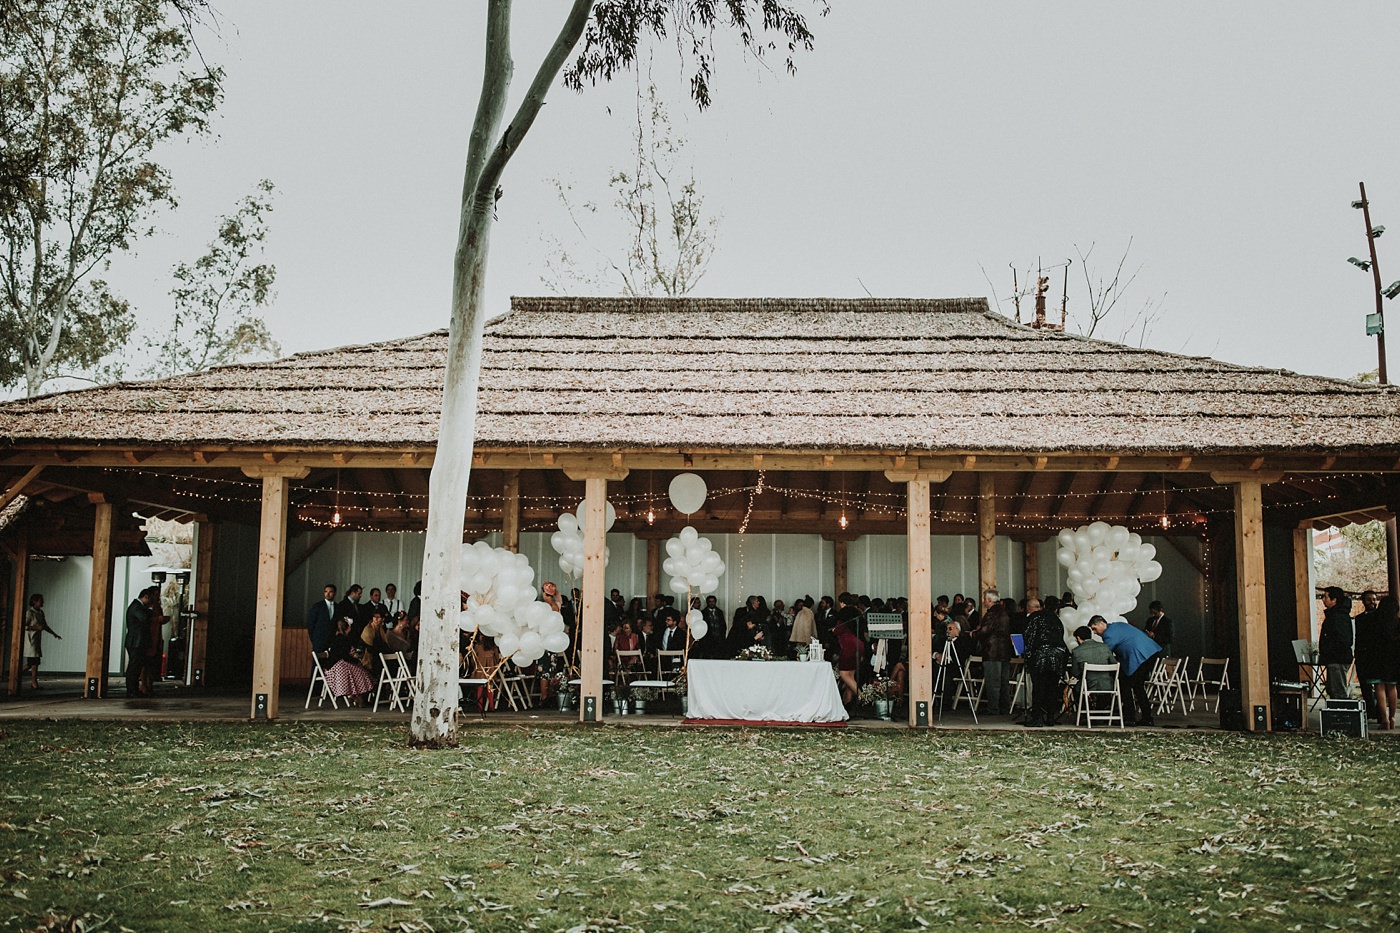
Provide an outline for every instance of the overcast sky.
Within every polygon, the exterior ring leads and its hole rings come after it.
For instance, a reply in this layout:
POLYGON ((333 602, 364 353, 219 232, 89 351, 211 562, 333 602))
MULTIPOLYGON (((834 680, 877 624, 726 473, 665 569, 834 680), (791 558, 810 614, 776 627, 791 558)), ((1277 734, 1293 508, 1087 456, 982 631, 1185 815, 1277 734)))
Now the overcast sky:
MULTIPOLYGON (((686 102, 674 51, 658 49, 652 72, 688 146, 707 207, 720 217, 716 257, 696 294, 714 296, 1000 297, 1009 314, 1010 263, 1054 265, 1094 244, 1095 268, 1106 273, 1132 238, 1128 267, 1142 270, 1122 302, 1131 313, 1151 301, 1161 310, 1146 345, 1241 363, 1345 377, 1376 367, 1375 341, 1363 332, 1373 301, 1372 279, 1345 261, 1366 251, 1356 183, 1367 182, 1374 221, 1395 231, 1378 242, 1386 285, 1400 272, 1400 122, 1393 110, 1400 79, 1400 4, 861 2, 833 0, 830 16, 813 20, 817 49, 800 57, 796 76, 725 53, 713 84, 714 106, 701 114, 686 102)), ((168 314, 169 265, 197 257, 219 215, 264 176, 278 186, 268 254, 278 267, 277 298, 267 317, 286 352, 392 339, 446 326, 466 137, 481 78, 484 3, 216 0, 222 31, 202 44, 229 75, 216 138, 180 145, 168 155, 182 205, 134 260, 122 260, 110 277, 151 322, 168 314)), ((540 294, 552 234, 582 252, 549 181, 558 177, 585 197, 604 198, 612 168, 628 163, 636 87, 630 76, 579 95, 558 86, 505 174, 488 275, 488 301, 503 311, 510 296, 540 294)), ((527 83, 567 4, 535 0, 516 13, 517 94, 527 83)), ((1082 272, 1071 269, 1071 314, 1084 311, 1082 272)))

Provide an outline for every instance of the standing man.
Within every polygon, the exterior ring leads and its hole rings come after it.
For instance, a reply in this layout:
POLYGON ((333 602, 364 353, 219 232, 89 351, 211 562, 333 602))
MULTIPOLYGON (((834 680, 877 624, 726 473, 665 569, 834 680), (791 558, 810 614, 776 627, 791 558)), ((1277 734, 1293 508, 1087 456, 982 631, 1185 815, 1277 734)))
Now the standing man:
POLYGON ((389 614, 388 618, 397 619, 400 612, 405 612, 405 607, 402 601, 396 598, 397 589, 395 583, 387 583, 384 590, 385 596, 384 602, 389 614))
POLYGON ((1062 624, 1056 615, 1040 608, 1039 601, 1031 597, 1027 602, 1028 616, 1024 638, 1024 654, 1025 668, 1031 679, 1031 702, 1025 723, 1026 727, 1046 727, 1056 725, 1063 704, 1060 682, 1068 662, 1068 652, 1062 624))
POLYGON ((1011 656, 1010 627, 1009 615, 996 590, 988 588, 983 594, 983 608, 982 621, 974 633, 981 652, 984 679, 983 692, 987 712, 996 715, 1006 715, 1009 711, 1008 688, 1009 684, 1008 665, 1011 656))
POLYGON ((323 598, 312 604, 308 610, 306 626, 313 653, 323 657, 329 649, 335 630, 334 626, 336 606, 335 602, 336 586, 328 583, 323 588, 323 598))
POLYGON ((393 620, 394 614, 390 612, 388 606, 383 602, 379 588, 371 588, 369 595, 369 599, 362 609, 363 614, 371 618, 376 611, 380 612, 386 620, 393 620))
POLYGON ((1120 684, 1125 719, 1131 720, 1134 726, 1155 726, 1153 713, 1146 689, 1146 682, 1155 664, 1155 658, 1161 654, 1160 646, 1140 630, 1126 622, 1107 623, 1102 615, 1093 615, 1088 626, 1116 655, 1120 664, 1120 684))
POLYGON ((362 586, 357 583, 352 583, 346 592, 345 598, 336 606, 336 618, 348 618, 351 623, 350 637, 353 643, 357 644, 361 633, 369 620, 362 610, 359 602, 363 592, 362 586))
POLYGON ((140 591, 137 598, 131 603, 126 611, 124 645, 127 652, 127 665, 125 670, 127 697, 146 696, 141 690, 141 676, 146 664, 146 650, 150 643, 150 625, 153 614, 151 607, 154 602, 154 586, 140 591))
POLYGON ((27 650, 25 654, 25 669, 31 673, 31 688, 38 690, 37 675, 42 655, 42 636, 46 632, 61 640, 61 636, 48 626, 42 608, 45 601, 41 593, 31 595, 25 616, 24 627, 27 634, 27 650))
POLYGON ((1346 699, 1349 694, 1349 672, 1353 659, 1354 630, 1350 614, 1351 600, 1340 587, 1330 586, 1325 589, 1323 597, 1324 617, 1319 631, 1318 660, 1326 668, 1326 689, 1329 698, 1346 699))
POLYGON ((1146 626, 1146 632, 1161 648, 1163 657, 1171 657, 1171 646, 1173 635, 1173 621, 1165 615, 1162 601, 1154 600, 1149 603, 1149 611, 1146 626))

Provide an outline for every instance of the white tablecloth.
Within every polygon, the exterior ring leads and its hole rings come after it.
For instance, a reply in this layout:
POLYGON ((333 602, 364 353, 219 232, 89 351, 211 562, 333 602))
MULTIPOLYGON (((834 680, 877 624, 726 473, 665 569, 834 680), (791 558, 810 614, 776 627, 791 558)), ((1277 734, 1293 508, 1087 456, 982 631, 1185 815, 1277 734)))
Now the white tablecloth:
POLYGON ((688 718, 791 722, 833 722, 848 720, 830 664, 822 662, 793 662, 727 661, 691 659, 687 667, 689 707, 688 718))

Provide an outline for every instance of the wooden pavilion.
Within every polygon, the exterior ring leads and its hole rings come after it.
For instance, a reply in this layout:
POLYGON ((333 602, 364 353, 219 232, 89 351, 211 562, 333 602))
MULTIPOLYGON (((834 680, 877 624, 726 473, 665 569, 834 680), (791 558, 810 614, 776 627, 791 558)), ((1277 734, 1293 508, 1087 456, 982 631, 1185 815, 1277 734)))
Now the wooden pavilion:
MULTIPOLYGON (((843 588, 845 542, 864 534, 907 534, 911 643, 911 725, 927 725, 930 694, 930 536, 977 534, 981 586, 995 587, 999 572, 992 540, 999 531, 1029 543, 1095 518, 1160 536, 1206 540, 1208 559, 1193 561, 1211 584, 1219 647, 1241 658, 1243 706, 1268 718, 1271 640, 1276 666, 1292 663, 1287 640, 1312 633, 1309 529, 1393 517, 1400 460, 1400 396, 1390 389, 1124 346, 1025 326, 990 311, 981 299, 641 299, 521 298, 486 331, 466 538, 497 530, 512 548, 523 529, 545 529, 582 497, 600 517, 605 498, 619 505, 616 528, 648 540, 648 591, 658 590, 661 543, 688 521, 666 509, 646 520, 673 475, 697 471, 712 485, 751 489, 746 508, 710 503, 689 521, 707 532, 823 530, 835 541, 836 588, 843 588)), ((0 474, 5 488, 0 539, 16 570, 11 585, 10 686, 16 685, 25 569, 30 554, 93 554, 87 695, 105 696, 112 558, 139 550, 141 535, 126 505, 212 527, 233 521, 258 528, 252 714, 276 717, 288 528, 422 529, 426 523, 428 476, 436 447, 446 332, 304 354, 269 363, 232 366, 164 380, 58 393, 0 406, 0 474)), ((600 695, 602 623, 602 561, 594 558, 584 576, 584 695, 600 695)), ((191 651, 199 656, 218 560, 199 548, 191 651)), ((1026 548, 1025 590, 1038 591, 1037 549, 1026 548)), ((601 530, 587 539, 591 554, 602 550, 601 530)))

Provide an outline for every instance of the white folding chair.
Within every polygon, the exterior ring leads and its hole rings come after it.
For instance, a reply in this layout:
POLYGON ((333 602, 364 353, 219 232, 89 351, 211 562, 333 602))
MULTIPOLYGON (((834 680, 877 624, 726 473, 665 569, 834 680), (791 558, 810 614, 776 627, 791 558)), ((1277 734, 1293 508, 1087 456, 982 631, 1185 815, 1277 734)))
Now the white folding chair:
POLYGON ((318 708, 322 706, 323 702, 328 699, 332 704, 333 709, 338 708, 337 699, 331 691, 323 669, 318 656, 313 651, 313 672, 304 709, 309 709, 311 700, 319 682, 321 689, 317 702, 318 708))
POLYGON ((1120 728, 1125 728, 1124 716, 1118 681, 1119 664, 1095 664, 1085 663, 1083 668, 1079 684, 1076 724, 1091 727, 1096 723, 1111 725, 1116 721, 1120 728), (1111 682, 1111 689, 1092 690, 1090 684, 1097 674, 1109 675, 1111 682), (1109 697, 1108 709, 1094 709, 1094 697, 1109 697))
POLYGON ((1185 684, 1186 682, 1184 666, 1180 658, 1163 657, 1159 659, 1154 667, 1146 686, 1153 710, 1159 715, 1170 711, 1179 704, 1183 716, 1188 715, 1185 684))
POLYGON ((1202 657, 1199 663, 1193 689, 1191 707, 1194 711, 1195 697, 1198 693, 1204 704, 1209 705, 1209 697, 1208 688, 1214 687, 1216 692, 1214 711, 1219 712, 1220 692, 1231 688, 1228 670, 1230 658, 1208 658, 1202 657))
POLYGON ((974 711, 981 702, 985 684, 981 656, 972 655, 967 658, 963 666, 962 677, 956 687, 952 705, 952 709, 957 709, 958 705, 963 699, 967 699, 974 711), (974 674, 974 664, 976 669, 974 674))
POLYGON ((508 703, 515 712, 530 708, 526 678, 512 660, 509 666, 512 672, 508 673, 504 664, 497 673, 497 677, 508 703))
POLYGON ((627 686, 630 678, 637 675, 646 676, 643 653, 639 648, 634 650, 614 650, 616 678, 620 685, 627 686))
POLYGON ((684 664, 685 652, 681 650, 657 650, 657 679, 664 680, 673 680, 678 677, 684 664))
POLYGON ((416 683, 409 669, 408 662, 401 651, 382 655, 381 660, 382 664, 379 682, 376 688, 374 705, 373 709, 377 712, 381 699, 387 690, 389 698, 389 708, 407 711, 409 705, 416 697, 416 683))
POLYGON ((1030 691, 1024 661, 1018 657, 1011 661, 1011 674, 1008 682, 1012 691, 1009 712, 1014 713, 1019 703, 1022 709, 1028 710, 1030 706, 1030 691))

